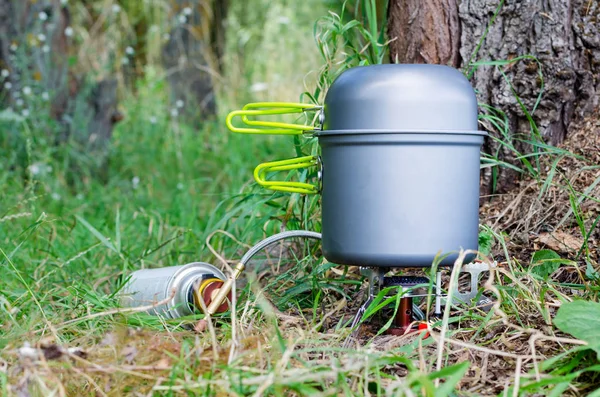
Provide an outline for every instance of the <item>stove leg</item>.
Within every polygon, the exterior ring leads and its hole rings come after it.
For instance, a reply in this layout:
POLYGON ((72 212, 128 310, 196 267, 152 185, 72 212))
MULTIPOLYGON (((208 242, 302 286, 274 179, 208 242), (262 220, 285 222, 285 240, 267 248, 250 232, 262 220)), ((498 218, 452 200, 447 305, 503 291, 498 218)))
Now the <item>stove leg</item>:
POLYGON ((471 304, 475 303, 474 300, 478 294, 478 289, 481 273, 491 271, 498 265, 494 262, 490 263, 479 262, 478 261, 464 265, 461 270, 461 273, 470 273, 470 290, 467 292, 459 292, 458 285, 454 286, 453 293, 454 300, 453 298, 452 304, 471 304))
POLYGON ((384 271, 380 269, 361 267, 360 272, 367 277, 369 282, 368 297, 367 299, 359 309, 354 317, 350 327, 352 330, 351 334, 346 338, 342 346, 344 348, 349 347, 351 340, 356 338, 358 331, 358 326, 361 319, 366 310, 380 290, 384 275, 384 271))
POLYGON ((442 297, 441 285, 442 281, 442 272, 438 271, 436 274, 435 300, 435 310, 434 314, 437 316, 441 316, 442 312, 441 313, 442 297))

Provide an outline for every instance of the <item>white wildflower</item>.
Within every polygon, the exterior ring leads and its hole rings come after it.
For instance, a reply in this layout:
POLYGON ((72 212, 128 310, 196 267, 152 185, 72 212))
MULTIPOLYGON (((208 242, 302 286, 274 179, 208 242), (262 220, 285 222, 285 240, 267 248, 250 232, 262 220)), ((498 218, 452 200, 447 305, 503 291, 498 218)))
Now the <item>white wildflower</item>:
POLYGON ((249 89, 251 93, 252 92, 257 92, 264 91, 268 89, 268 84, 264 82, 259 82, 251 85, 249 89))
POLYGON ((40 174, 42 170, 41 169, 40 165, 37 163, 35 163, 29 166, 29 170, 32 175, 36 175, 40 174))
POLYGON ((47 92, 43 92, 41 95, 42 100, 44 101, 48 101, 50 98, 49 93, 47 92))
POLYGON ((29 117, 30 113, 28 109, 23 109, 22 112, 21 111, 23 117, 29 117))
POLYGON ((149 31, 149 32, 154 33, 158 31, 159 29, 158 25, 153 24, 153 25, 150 26, 149 31))
POLYGON ((19 99, 16 100, 15 103, 17 107, 22 107, 24 105, 24 101, 23 100, 19 98, 19 99))
POLYGON ((179 15, 178 19, 181 24, 185 24, 187 21, 187 17, 184 15, 179 15))
POLYGON ((59 193, 55 192, 54 191, 51 195, 51 198, 56 201, 59 201, 61 199, 61 195, 59 193))
POLYGON ((7 69, 3 69, 0 73, 0 76, 4 78, 5 78, 9 77, 10 73, 7 69))
POLYGON ((184 101, 180 99, 178 100, 177 100, 175 104, 177 108, 183 108, 184 106, 184 101))
POLYGON ((81 200, 83 200, 85 196, 81 193, 79 193, 76 195, 76 199, 81 200))
POLYGON ((67 5, 68 4, 68 0, 61 0, 61 5, 67 5))
POLYGON ((186 7, 182 10, 184 15, 188 16, 192 14, 192 9, 190 7, 186 7))
POLYGON ((184 187, 183 182, 182 184, 181 182, 177 184, 177 189, 179 190, 183 190, 184 187))
POLYGON ((277 22, 280 24, 284 25, 288 25, 290 22, 290 18, 286 16, 280 16, 277 18, 277 22))
POLYGON ((25 342, 22 347, 18 349, 18 353, 20 357, 20 358, 27 359, 36 359, 39 357, 39 353, 38 349, 34 348, 32 348, 28 342, 25 342))
POLYGON ((48 174, 52 171, 52 167, 48 165, 43 163, 38 162, 30 165, 29 168, 30 173, 35 176, 38 175, 44 175, 48 174))
POLYGON ((115 14, 120 12, 121 8, 118 4, 114 4, 112 7, 112 12, 115 13, 115 14))
POLYGON ((152 124, 156 124, 157 122, 157 118, 155 116, 151 116, 149 119, 150 123, 152 124))
POLYGON ((23 89, 23 94, 27 96, 31 95, 32 91, 32 90, 29 86, 25 86, 23 89))
POLYGON ((132 179, 132 185, 133 189, 137 189, 139 185, 140 181, 140 178, 138 176, 134 176, 132 179))
POLYGON ((44 12, 43 11, 39 13, 38 16, 40 20, 45 21, 48 19, 48 15, 44 12))
POLYGON ((65 28, 64 33, 67 37, 72 37, 74 33, 73 27, 69 26, 65 28))
POLYGON ((10 50, 14 52, 15 51, 18 49, 18 45, 14 43, 13 42, 10 46, 10 50))
POLYGON ((133 55, 135 52, 136 51, 132 48, 134 47, 128 46, 125 51, 127 55, 133 55))
POLYGON ((6 82, 4 85, 5 89, 10 90, 12 87, 12 83, 10 82, 6 82))
POLYGON ((173 108, 170 113, 172 117, 177 117, 179 114, 179 112, 177 108, 173 108))
POLYGON ((170 40, 170 35, 169 33, 165 33, 163 36, 163 40, 166 41, 170 40))
POLYGON ((129 64, 129 59, 127 57, 123 57, 121 60, 121 62, 124 66, 125 65, 129 64))
POLYGON ((50 47, 48 45, 44 45, 42 48, 42 52, 45 53, 49 53, 50 51, 50 47))
POLYGON ((41 33, 37 35, 37 39, 41 42, 45 42, 46 40, 46 36, 43 34, 41 33))

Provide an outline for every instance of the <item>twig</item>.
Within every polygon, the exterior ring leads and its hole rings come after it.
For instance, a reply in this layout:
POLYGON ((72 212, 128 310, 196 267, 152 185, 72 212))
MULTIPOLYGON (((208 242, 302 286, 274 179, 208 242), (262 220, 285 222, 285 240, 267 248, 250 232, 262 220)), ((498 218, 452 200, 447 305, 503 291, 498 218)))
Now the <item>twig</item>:
MULTIPOLYGON (((207 323, 208 330, 211 336, 212 343, 212 347, 214 363, 217 363, 219 358, 217 349, 218 343, 214 326, 210 314, 207 313, 207 307, 202 297, 197 294, 198 299, 196 299, 200 305, 202 310, 205 315, 204 319, 207 323)), ((194 291, 198 291, 198 287, 194 287, 194 291)))
POLYGON ((515 371, 515 382, 513 390, 513 397, 518 397, 519 395, 520 382, 521 374, 522 363, 522 359, 520 356, 517 360, 515 371))
POLYGON ((588 343, 584 341, 576 339, 567 338, 559 337, 552 337, 544 334, 536 330, 531 336, 529 340, 529 343, 533 359, 535 375, 537 382, 541 380, 540 372, 536 358, 536 351, 535 342, 539 340, 544 340, 553 341, 559 343, 565 343, 579 345, 587 345, 588 343))
MULTIPOLYGON (((499 350, 494 350, 466 342, 454 339, 448 338, 443 341, 455 345, 483 352, 493 355, 511 358, 515 360, 519 358, 526 359, 531 359, 534 357, 531 355, 520 355, 499 350)), ((436 333, 428 326, 428 331, 431 336, 437 341, 442 341, 441 335, 436 333)))
MULTIPOLYGON (((230 304, 231 322, 231 328, 232 332, 231 337, 232 342, 229 355, 228 362, 231 363, 235 356, 235 350, 239 345, 237 333, 236 303, 236 284, 235 281, 232 285, 231 295, 232 297, 230 304)), ((213 255, 221 262, 223 266, 229 273, 229 277, 232 278, 235 273, 232 267, 230 266, 228 261, 218 253, 210 243, 211 238, 218 233, 222 234, 230 238, 237 243, 250 249, 251 247, 239 241, 230 233, 223 230, 216 230, 207 236, 206 243, 207 246, 213 255)), ((210 322, 210 316, 207 316, 207 320, 210 322)))

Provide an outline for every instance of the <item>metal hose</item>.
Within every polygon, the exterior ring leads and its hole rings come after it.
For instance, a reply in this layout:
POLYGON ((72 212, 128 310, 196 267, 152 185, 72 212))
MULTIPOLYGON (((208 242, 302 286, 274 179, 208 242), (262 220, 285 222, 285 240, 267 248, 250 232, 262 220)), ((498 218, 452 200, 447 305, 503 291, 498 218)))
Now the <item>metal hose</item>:
POLYGON ((298 237, 309 238, 317 240, 321 240, 322 236, 321 233, 311 231, 301 230, 294 230, 292 231, 287 231, 276 234, 265 239, 261 241, 248 250, 246 254, 240 259, 240 264, 244 266, 250 261, 252 257, 272 243, 282 240, 290 238, 298 237))
POLYGON ((225 282, 211 301, 210 305, 207 307, 206 312, 209 316, 215 314, 223 301, 229 293, 238 277, 244 270, 246 265, 252 258, 252 257, 272 243, 289 238, 300 237, 321 240, 321 233, 303 230, 294 230, 279 233, 269 237, 259 242, 248 250, 233 270, 232 276, 228 279, 225 282))

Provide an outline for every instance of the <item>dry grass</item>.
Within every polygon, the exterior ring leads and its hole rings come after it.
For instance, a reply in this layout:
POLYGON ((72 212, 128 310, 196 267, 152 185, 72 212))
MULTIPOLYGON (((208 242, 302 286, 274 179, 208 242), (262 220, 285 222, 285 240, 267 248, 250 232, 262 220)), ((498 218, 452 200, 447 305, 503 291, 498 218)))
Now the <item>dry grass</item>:
MULTIPOLYGON (((507 233, 507 244, 512 255, 524 260, 530 260, 532 252, 546 246, 563 254, 568 258, 575 259, 583 239, 582 233, 574 217, 570 197, 574 195, 585 221, 586 229, 590 229, 594 221, 600 214, 600 128, 596 115, 576 124, 570 137, 561 147, 576 155, 556 158, 543 158, 542 165, 544 172, 540 180, 524 178, 513 191, 493 198, 482 206, 481 213, 482 222, 497 230, 507 233), (547 234, 556 235, 555 239, 547 234)), ((600 229, 596 228, 589 237, 589 245, 596 248, 600 239, 600 229)), ((597 264, 600 257, 597 249, 591 249, 591 257, 597 264)))

